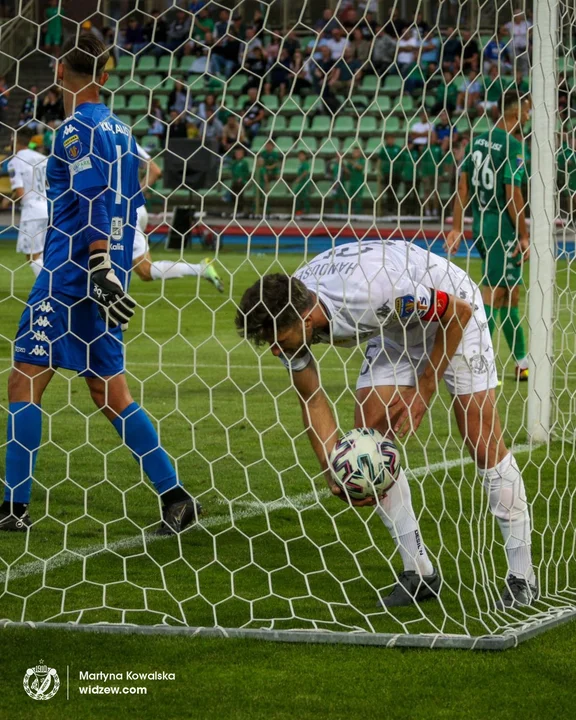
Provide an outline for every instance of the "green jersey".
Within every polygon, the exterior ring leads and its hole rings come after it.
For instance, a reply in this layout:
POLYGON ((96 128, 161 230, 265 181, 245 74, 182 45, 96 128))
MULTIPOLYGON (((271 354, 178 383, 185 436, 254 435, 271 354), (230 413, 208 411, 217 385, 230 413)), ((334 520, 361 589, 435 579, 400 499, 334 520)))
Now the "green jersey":
POLYGON ((558 168, 560 175, 558 185, 560 190, 569 190, 573 192, 576 188, 576 150, 563 141, 558 154, 558 168))
POLYGON ((247 183, 250 178, 250 170, 248 162, 246 158, 242 158, 241 160, 236 160, 236 159, 232 162, 231 169, 232 178, 234 182, 239 182, 239 181, 247 183))
POLYGON ((456 106, 459 92, 457 84, 455 80, 453 80, 447 85, 443 80, 437 88, 435 94, 435 100, 445 108, 451 106, 456 106))
POLYGON ((485 100, 489 102, 494 102, 499 103, 503 94, 507 90, 510 85, 510 83, 506 81, 500 76, 493 78, 489 76, 484 76, 483 83, 485 90, 485 100))
POLYGON ((436 145, 429 145, 424 151, 418 163, 418 173, 420 177, 434 177, 441 164, 443 157, 442 150, 439 145, 435 144, 436 145))
POLYGON ((62 15, 60 12, 58 7, 52 7, 50 6, 46 8, 45 14, 48 21, 49 21, 46 28, 52 32, 62 32, 62 15))
POLYGON ((267 172, 278 173, 280 169, 280 154, 276 151, 272 150, 272 151, 261 150, 260 156, 263 161, 264 167, 267 172))
POLYGON ((461 171, 467 173, 473 213, 473 233, 476 238, 483 238, 499 236, 503 242, 516 237, 516 228, 513 224, 507 209, 506 186, 511 185, 521 187, 525 174, 525 168, 523 144, 503 129, 495 128, 473 140, 461 171))
POLYGON ((365 170, 366 160, 362 156, 361 158, 355 158, 347 163, 348 181, 349 187, 357 189, 363 185, 365 181, 365 170))
POLYGON ((380 165, 381 173, 384 179, 389 178, 391 169, 393 173, 398 173, 400 170, 400 165, 399 161, 395 161, 402 151, 402 149, 398 144, 388 145, 384 144, 381 148, 379 152, 380 165))
POLYGON ((311 168, 309 160, 304 160, 299 166, 297 172, 298 182, 297 184, 300 189, 309 182, 311 173, 311 168))

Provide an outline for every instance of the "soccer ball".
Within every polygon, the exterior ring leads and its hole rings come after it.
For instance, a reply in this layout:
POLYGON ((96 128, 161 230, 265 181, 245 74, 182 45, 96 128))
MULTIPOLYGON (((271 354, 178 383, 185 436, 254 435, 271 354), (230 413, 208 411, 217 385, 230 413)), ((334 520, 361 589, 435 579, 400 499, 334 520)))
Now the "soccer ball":
POLYGON ((399 452, 394 443, 387 439, 377 430, 370 428, 357 428, 348 432, 339 439, 331 453, 329 461, 332 475, 337 485, 352 499, 360 500, 370 496, 381 497, 397 480, 401 465, 399 452))

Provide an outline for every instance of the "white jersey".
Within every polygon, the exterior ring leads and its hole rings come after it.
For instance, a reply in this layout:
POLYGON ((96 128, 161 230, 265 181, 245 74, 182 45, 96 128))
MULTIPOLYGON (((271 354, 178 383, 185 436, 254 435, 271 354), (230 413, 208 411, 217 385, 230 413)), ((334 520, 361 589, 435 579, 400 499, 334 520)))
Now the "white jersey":
POLYGON ((424 347, 434 338, 438 327, 437 322, 427 322, 434 314, 440 301, 437 290, 465 299, 477 310, 482 305, 480 290, 465 272, 447 260, 408 242, 396 240, 376 240, 350 243, 330 250, 316 257, 294 274, 324 305, 330 316, 330 333, 320 334, 320 341, 346 347, 354 347, 372 338, 380 337, 385 344, 400 349, 424 347))
POLYGON ((8 168, 11 187, 13 191, 20 188, 24 189, 24 194, 21 200, 21 222, 41 220, 47 220, 49 215, 46 193, 46 170, 48 159, 47 157, 33 150, 27 148, 18 151, 8 164, 8 168))

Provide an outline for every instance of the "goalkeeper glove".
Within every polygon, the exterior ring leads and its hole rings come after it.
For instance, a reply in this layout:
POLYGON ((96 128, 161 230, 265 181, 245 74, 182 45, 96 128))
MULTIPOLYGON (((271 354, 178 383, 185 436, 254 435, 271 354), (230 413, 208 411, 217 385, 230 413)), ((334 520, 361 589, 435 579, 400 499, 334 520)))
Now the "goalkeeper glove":
POLYGON ((89 262, 89 268, 91 288, 91 295, 98 305, 100 315, 110 327, 127 324, 134 314, 135 302, 124 290, 112 267, 108 252, 103 250, 95 250, 90 253, 89 262))
POLYGON ((280 360, 289 371, 294 372, 299 372, 305 369, 309 365, 312 360, 312 355, 306 348, 291 356, 287 356, 284 352, 278 356, 280 360))

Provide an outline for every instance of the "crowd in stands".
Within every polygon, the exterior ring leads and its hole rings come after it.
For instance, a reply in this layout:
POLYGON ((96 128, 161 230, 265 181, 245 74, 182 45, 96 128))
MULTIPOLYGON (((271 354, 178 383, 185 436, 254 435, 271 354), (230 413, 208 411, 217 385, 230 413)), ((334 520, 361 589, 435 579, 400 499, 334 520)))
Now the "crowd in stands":
MULTIPOLYGON (((328 7, 313 24, 314 36, 308 27, 272 31, 264 26, 264 16, 258 10, 250 17, 199 0, 189 6, 127 17, 116 30, 84 22, 80 32, 96 34, 115 50, 113 64, 128 55, 163 57, 171 54, 182 73, 176 79, 167 99, 150 96, 147 136, 158 136, 162 147, 172 138, 199 138, 222 155, 231 175, 231 189, 249 181, 265 192, 281 177, 283 155, 270 143, 259 143, 255 159, 251 147, 272 117, 265 98, 276 96, 280 104, 289 96, 321 99, 306 115, 308 125, 316 114, 362 113, 366 107, 355 103, 363 79, 373 76, 383 86, 391 76, 401 80, 397 101, 412 97, 411 110, 405 112, 402 131, 383 135, 380 150, 367 159, 362 147, 352 146, 326 163, 326 177, 333 180, 332 203, 337 212, 362 211, 367 174, 377 168, 384 206, 389 206, 400 183, 426 197, 425 213, 435 215, 440 211, 439 180, 454 183, 458 158, 463 157, 469 133, 459 125, 460 118, 484 118, 488 124, 498 120, 501 95, 514 83, 522 95, 529 92, 528 82, 531 50, 531 22, 520 8, 487 40, 464 29, 430 27, 421 14, 407 23, 394 8, 381 24, 373 12, 359 10, 350 2, 337 15, 328 7), (240 71, 246 79, 234 111, 226 110, 221 87, 240 71), (220 86, 197 93, 189 90, 192 78, 202 75, 220 79, 220 86)), ((50 134, 63 118, 62 103, 56 88, 39 97, 33 85, 20 113, 20 123, 30 123, 50 134)), ((304 151, 298 155, 298 166, 292 188, 298 188, 297 212, 308 212, 312 190, 312 154, 304 151)), ((63 38, 57 0, 51 0, 46 7, 45 49, 57 58, 63 38)), ((569 114, 570 96, 566 80, 561 77, 558 90, 561 113, 569 114)), ((0 79, 0 116, 9 96, 0 79)))

